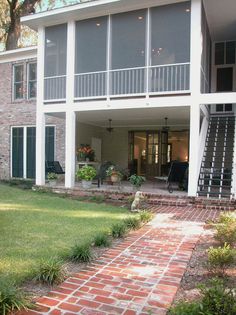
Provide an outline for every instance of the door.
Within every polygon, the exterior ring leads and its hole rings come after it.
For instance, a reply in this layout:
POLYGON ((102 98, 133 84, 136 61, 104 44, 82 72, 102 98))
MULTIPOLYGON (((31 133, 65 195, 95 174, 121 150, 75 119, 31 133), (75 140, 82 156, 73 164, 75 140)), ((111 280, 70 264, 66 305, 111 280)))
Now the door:
POLYGON ((160 139, 159 132, 157 131, 151 131, 147 132, 147 154, 146 173, 146 177, 149 178, 153 178, 156 176, 160 176, 160 167, 159 158, 160 160, 159 149, 160 139))
POLYGON ((228 92, 233 91, 233 68, 231 67, 228 67, 224 68, 218 68, 217 71, 217 92, 228 92))
POLYGON ((24 128, 22 127, 18 127, 20 128, 13 128, 12 131, 12 177, 23 178, 24 174, 24 128))

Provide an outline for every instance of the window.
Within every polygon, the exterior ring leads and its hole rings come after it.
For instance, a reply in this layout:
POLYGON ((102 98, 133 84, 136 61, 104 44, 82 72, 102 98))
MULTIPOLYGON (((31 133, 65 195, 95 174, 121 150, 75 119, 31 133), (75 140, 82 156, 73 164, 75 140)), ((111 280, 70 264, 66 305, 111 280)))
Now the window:
POLYGON ((190 2, 184 2, 182 3, 174 4, 151 8, 151 61, 152 65, 159 65, 181 63, 189 62, 190 58, 190 2))
POLYGON ((146 36, 146 10, 138 10, 140 11, 127 12, 129 13, 116 14, 112 16, 112 69, 118 69, 138 67, 145 67, 145 56, 146 50, 145 46, 146 36))
POLYGON ((36 98, 37 84, 37 64, 35 63, 29 63, 28 66, 28 97, 29 99, 34 98, 36 98))
POLYGON ((22 64, 20 65, 14 65, 13 70, 13 96, 14 100, 21 99, 23 99, 24 95, 24 91, 23 93, 24 87, 24 65, 22 64))
POLYGON ((232 110, 232 104, 217 104, 216 107, 216 112, 231 112, 232 110))
MULTIPOLYGON (((36 127, 32 126, 25 126, 23 127, 13 127, 12 130, 12 177, 21 178, 35 178, 36 160, 36 127)), ((54 160, 55 144, 55 126, 46 126, 45 143, 45 159, 53 161, 54 160)))
POLYGON ((215 65, 234 64, 235 64, 235 44, 236 42, 234 41, 229 41, 227 42, 220 42, 215 44, 215 65))

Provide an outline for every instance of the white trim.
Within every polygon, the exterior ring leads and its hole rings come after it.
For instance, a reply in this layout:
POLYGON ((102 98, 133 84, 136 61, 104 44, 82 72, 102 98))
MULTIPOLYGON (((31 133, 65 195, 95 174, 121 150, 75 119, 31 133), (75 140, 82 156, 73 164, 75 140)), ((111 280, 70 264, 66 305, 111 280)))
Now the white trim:
POLYGON ((34 47, 30 47, 17 49, 8 51, 0 52, 0 64, 3 63, 13 62, 16 61, 20 61, 37 57, 37 48, 36 46, 34 47))

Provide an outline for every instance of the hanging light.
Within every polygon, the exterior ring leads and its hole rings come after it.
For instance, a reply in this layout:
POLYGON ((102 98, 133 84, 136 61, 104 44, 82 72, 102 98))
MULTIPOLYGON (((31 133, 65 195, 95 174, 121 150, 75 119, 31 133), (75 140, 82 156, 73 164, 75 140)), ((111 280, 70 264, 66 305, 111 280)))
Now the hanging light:
POLYGON ((112 119, 109 119, 108 122, 109 124, 107 128, 106 129, 109 133, 113 132, 114 128, 112 126, 112 119))
POLYGON ((168 132, 170 128, 167 123, 168 121, 168 117, 163 118, 165 119, 165 124, 162 128, 162 130, 168 132))

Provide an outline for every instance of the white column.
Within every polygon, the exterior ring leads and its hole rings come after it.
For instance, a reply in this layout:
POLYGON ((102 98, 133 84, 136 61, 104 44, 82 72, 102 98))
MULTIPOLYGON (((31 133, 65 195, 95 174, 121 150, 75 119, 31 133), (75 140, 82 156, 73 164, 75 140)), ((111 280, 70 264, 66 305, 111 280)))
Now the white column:
POLYGON ((68 188, 73 188, 75 183, 75 154, 76 128, 76 116, 75 112, 71 111, 67 111, 66 114, 66 130, 65 161, 65 187, 68 188))
POLYGON ((67 28, 67 77, 66 86, 67 84, 66 93, 66 122, 65 131, 66 135, 65 144, 65 188, 73 188, 75 183, 75 154, 76 154, 75 150, 76 134, 76 114, 72 109, 74 101, 74 90, 75 58, 75 21, 69 21, 67 28))
POLYGON ((43 111, 44 87, 44 43, 45 33, 44 28, 40 27, 38 31, 38 41, 37 64, 37 93, 36 126, 36 185, 45 185, 45 115, 43 111))
POLYGON ((199 172, 199 147, 200 125, 200 100, 201 78, 201 67, 202 45, 201 22, 202 8, 202 4, 201 0, 191 0, 191 34, 190 57, 190 78, 191 100, 192 98, 190 109, 190 135, 189 158, 189 173, 188 196, 196 196, 197 192, 199 172))

